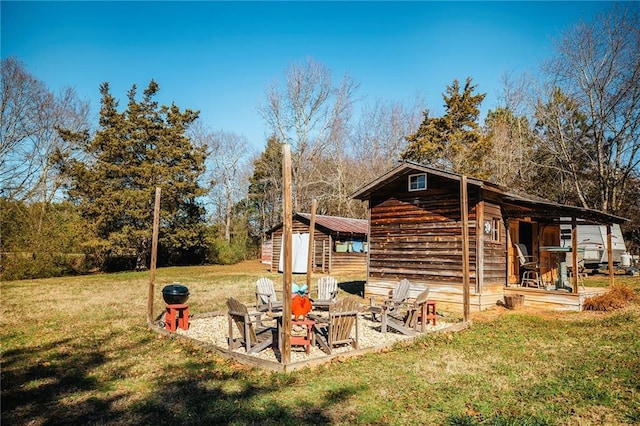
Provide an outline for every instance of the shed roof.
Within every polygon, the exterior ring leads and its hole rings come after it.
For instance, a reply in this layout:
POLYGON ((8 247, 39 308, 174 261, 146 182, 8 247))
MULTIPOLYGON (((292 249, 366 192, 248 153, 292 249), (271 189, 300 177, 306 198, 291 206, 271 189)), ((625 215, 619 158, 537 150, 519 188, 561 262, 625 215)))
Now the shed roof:
MULTIPOLYGON (((466 183, 497 194, 504 204, 509 204, 515 208, 510 209, 505 205, 506 212, 513 216, 521 215, 525 213, 517 208, 527 208, 527 215, 547 218, 565 216, 580 218, 600 223, 624 223, 627 219, 596 210, 562 204, 529 194, 520 194, 506 187, 484 180, 468 177, 466 183)), ((405 161, 376 179, 360 188, 348 197, 363 200, 369 200, 373 194, 393 182, 415 172, 422 172, 451 180, 460 181, 463 175, 441 170, 415 162, 405 161)))
MULTIPOLYGON (((316 228, 321 227, 325 229, 330 233, 337 234, 350 235, 367 236, 369 228, 368 220, 324 215, 316 215, 315 220, 316 228)), ((308 224, 311 222, 311 213, 295 213, 293 217, 298 219, 308 224)), ((270 234, 282 227, 281 223, 267 232, 270 234)))
MULTIPOLYGON (((344 233, 368 234, 368 220, 322 215, 316 215, 315 220, 316 224, 335 232, 344 233)), ((306 219, 310 224, 311 214, 307 213, 297 213, 297 215, 306 219)))

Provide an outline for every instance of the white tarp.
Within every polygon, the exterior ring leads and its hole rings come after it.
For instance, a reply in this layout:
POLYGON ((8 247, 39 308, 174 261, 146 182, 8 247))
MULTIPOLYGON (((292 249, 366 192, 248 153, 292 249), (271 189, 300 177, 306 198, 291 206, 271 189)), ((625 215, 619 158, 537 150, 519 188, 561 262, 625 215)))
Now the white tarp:
MULTIPOLYGON (((309 239, 310 233, 296 233, 292 235, 292 273, 306 273, 308 252, 309 239)), ((279 272, 283 272, 284 258, 284 240, 281 246, 278 270, 279 272)))

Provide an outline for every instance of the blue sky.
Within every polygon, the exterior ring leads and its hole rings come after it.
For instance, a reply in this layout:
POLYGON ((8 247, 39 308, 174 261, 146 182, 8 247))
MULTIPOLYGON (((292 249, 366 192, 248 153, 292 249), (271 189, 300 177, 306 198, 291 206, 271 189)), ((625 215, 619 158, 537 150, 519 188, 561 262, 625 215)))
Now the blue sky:
POLYGON ((502 75, 506 72, 514 73, 535 72, 542 61, 553 53, 553 40, 581 20, 589 20, 610 6, 607 2, 171 2, 18 2, 1 1, 1 55, 19 57, 31 73, 55 91, 68 86, 74 87, 81 98, 91 102, 96 122, 99 105, 99 85, 108 80, 113 95, 125 106, 127 92, 134 83, 141 90, 154 78, 160 85, 159 102, 202 111, 201 117, 209 128, 245 135, 255 149, 262 150, 268 131, 257 110, 267 84, 282 78, 289 64, 310 57, 330 68, 337 80, 346 73, 360 83, 359 95, 366 102, 378 99, 409 103, 420 93, 433 116, 442 114, 442 93, 454 78, 472 77, 480 92, 487 93, 482 110, 495 108, 502 75))

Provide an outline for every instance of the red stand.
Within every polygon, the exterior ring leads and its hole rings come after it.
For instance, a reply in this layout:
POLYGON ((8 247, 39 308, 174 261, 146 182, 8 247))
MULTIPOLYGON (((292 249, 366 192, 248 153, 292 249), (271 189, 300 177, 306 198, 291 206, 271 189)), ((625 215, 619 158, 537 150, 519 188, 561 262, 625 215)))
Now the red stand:
POLYGON ((313 337, 312 331, 314 323, 316 322, 312 320, 307 319, 303 320, 292 320, 292 327, 295 325, 306 325, 307 331, 306 336, 290 336, 290 342, 291 346, 305 346, 305 352, 309 355, 313 337))
POLYGON ((431 321, 433 326, 437 325, 436 324, 436 301, 432 300, 428 300, 426 303, 426 308, 424 312, 424 319, 421 312, 418 320, 418 324, 427 324, 431 321))
POLYGON ((184 304, 172 304, 166 305, 165 324, 166 322, 165 328, 170 331, 175 331, 178 327, 187 331, 189 327, 189 309, 188 305, 184 304))
POLYGON ((426 321, 428 324, 430 320, 432 321, 432 325, 435 326, 436 324, 436 302, 433 300, 428 300, 427 303, 426 321))

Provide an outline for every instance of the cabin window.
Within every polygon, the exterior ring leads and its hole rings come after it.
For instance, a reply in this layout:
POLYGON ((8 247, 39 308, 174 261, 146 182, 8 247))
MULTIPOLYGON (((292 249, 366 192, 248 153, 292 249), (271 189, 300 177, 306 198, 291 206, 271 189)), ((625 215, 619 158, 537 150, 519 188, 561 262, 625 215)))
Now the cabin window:
POLYGON ((494 242, 500 242, 500 219, 496 218, 493 218, 492 220, 491 241, 494 242))
POLYGON ((427 178, 426 174, 421 174, 409 175, 409 191, 413 191, 424 190, 427 188, 427 178))

